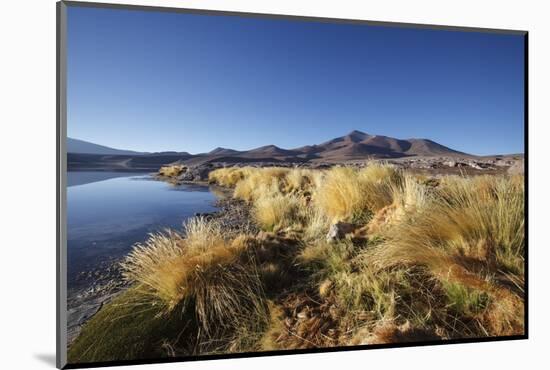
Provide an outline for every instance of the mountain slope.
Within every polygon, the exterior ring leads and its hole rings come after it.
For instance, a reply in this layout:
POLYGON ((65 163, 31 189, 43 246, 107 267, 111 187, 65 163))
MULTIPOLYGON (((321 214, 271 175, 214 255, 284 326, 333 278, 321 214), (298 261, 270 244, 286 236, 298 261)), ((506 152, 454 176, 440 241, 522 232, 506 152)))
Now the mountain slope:
POLYGON ((355 130, 344 136, 338 137, 318 145, 301 147, 294 150, 304 153, 315 153, 318 157, 330 160, 341 160, 358 159, 371 157, 378 158, 395 158, 409 156, 435 156, 448 155, 453 156, 466 154, 449 148, 427 139, 410 139, 404 140, 381 135, 370 135, 360 131, 355 130))
POLYGON ((409 139, 408 141, 411 145, 409 149, 405 151, 406 154, 411 155, 423 156, 438 155, 468 155, 468 154, 454 150, 430 140, 426 139, 409 139))
POLYGON ((116 149, 101 145, 96 144, 89 142, 77 139, 67 137, 67 153, 93 154, 106 155, 142 155, 147 153, 133 151, 116 149))

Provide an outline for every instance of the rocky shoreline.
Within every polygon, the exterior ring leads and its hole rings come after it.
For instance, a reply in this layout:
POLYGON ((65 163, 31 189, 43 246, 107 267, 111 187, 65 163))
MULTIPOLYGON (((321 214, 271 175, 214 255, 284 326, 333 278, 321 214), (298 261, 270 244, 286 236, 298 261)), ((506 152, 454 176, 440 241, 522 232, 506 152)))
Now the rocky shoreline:
POLYGON ((364 167, 371 162, 383 162, 400 168, 435 176, 453 174, 475 175, 480 174, 522 174, 524 170, 524 159, 522 155, 514 155, 510 156, 474 157, 452 157, 448 156, 424 157, 406 157, 393 159, 351 160, 343 162, 279 162, 265 161, 228 163, 221 161, 216 161, 194 165, 188 165, 178 161, 162 167, 155 176, 157 179, 177 184, 193 183, 207 184, 209 173, 219 168, 232 167, 293 167, 315 169, 327 169, 334 166, 343 165, 355 167, 364 167))
POLYGON ((76 281, 78 287, 68 291, 67 308, 67 340, 68 344, 72 343, 79 333, 83 324, 97 313, 103 305, 115 297, 127 288, 128 284, 123 280, 119 266, 120 260, 112 260, 110 261, 104 261, 97 267, 91 270, 83 271, 77 276, 76 281))

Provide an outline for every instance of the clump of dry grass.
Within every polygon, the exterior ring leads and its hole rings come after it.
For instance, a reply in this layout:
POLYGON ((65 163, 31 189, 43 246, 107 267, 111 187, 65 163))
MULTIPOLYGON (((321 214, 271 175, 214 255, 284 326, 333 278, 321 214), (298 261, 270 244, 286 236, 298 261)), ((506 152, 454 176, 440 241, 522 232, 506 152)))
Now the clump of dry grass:
POLYGON ((388 165, 373 163, 362 169, 358 170, 347 167, 334 167, 326 173, 314 195, 314 200, 320 211, 334 222, 346 220, 364 220, 377 211, 393 202, 394 188, 399 185, 402 179, 402 173, 393 167, 388 165))
POLYGON ((273 196, 261 196, 254 204, 254 215, 256 220, 263 229, 268 231, 287 228, 301 223, 300 210, 300 200, 297 196, 277 194, 273 196))
POLYGON ((382 208, 391 204, 394 200, 395 188, 400 186, 403 179, 403 173, 395 167, 381 163, 375 162, 358 171, 358 179, 365 195, 365 203, 371 212, 375 212, 382 208))
POLYGON ((322 172, 308 169, 296 168, 272 167, 259 168, 249 167, 242 168, 225 168, 212 171, 209 175, 209 181, 218 185, 235 188, 234 197, 251 202, 263 195, 270 194, 285 194, 296 193, 302 195, 309 195, 312 191, 319 183, 322 176, 322 172))
POLYGON ((215 183, 221 186, 229 187, 233 187, 247 175, 251 169, 250 167, 230 167, 226 168, 221 168, 210 172, 208 179, 210 183, 215 183))
POLYGON ((303 232, 303 239, 307 242, 315 242, 324 239, 331 224, 331 220, 325 214, 321 212, 313 205, 309 205, 301 208, 300 212, 305 221, 305 226, 303 232))
POLYGON ((187 170, 187 167, 186 167, 182 165, 166 165, 168 166, 163 166, 159 169, 158 174, 161 176, 172 177, 176 177, 187 170))
POLYGON ((199 254, 203 252, 206 252, 215 247, 227 243, 226 239, 224 235, 225 234, 221 226, 218 222, 209 222, 201 217, 195 217, 188 220, 183 226, 185 238, 184 244, 187 253, 199 254))
POLYGON ((284 179, 289 170, 285 168, 270 167, 268 168, 257 168, 252 170, 240 181, 235 186, 234 193, 234 197, 248 202, 252 202, 260 197, 271 196, 283 193, 283 187, 285 186, 284 179))
POLYGON ((378 209, 374 214, 368 225, 368 234, 378 234, 398 223, 408 217, 414 217, 429 206, 431 200, 431 196, 427 187, 421 184, 417 178, 409 175, 402 175, 399 180, 391 183, 384 189, 387 197, 383 207, 378 209), (391 198, 391 204, 388 203, 391 198))
POLYGON ((246 252, 248 245, 244 235, 229 241, 223 238, 219 225, 199 218, 189 222, 185 227, 186 235, 170 231, 160 234, 154 234, 143 244, 138 244, 122 264, 125 278, 148 287, 153 297, 160 300, 166 307, 166 312, 169 313, 183 302, 192 302, 196 314, 204 332, 209 335, 224 329, 239 327, 252 317, 261 316, 264 308, 262 285, 253 259, 249 258, 246 252))
POLYGON ((348 219, 363 212, 367 207, 364 190, 362 188, 356 170, 348 167, 335 167, 328 171, 318 190, 314 195, 314 201, 319 210, 334 222, 348 219))
POLYGON ((295 193, 307 196, 311 195, 320 184, 324 175, 323 171, 299 168, 295 168, 290 170, 286 174, 285 179, 286 185, 284 189, 284 193, 295 193))

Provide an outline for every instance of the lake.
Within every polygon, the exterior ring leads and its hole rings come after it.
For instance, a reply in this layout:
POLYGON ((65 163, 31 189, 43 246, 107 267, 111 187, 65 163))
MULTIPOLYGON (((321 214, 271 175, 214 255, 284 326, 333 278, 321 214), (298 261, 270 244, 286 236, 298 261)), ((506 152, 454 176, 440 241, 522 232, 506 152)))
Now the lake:
POLYGON ((130 251, 134 243, 144 241, 150 233, 161 231, 166 228, 175 228, 180 230, 184 221, 198 212, 211 212, 216 210, 214 204, 216 199, 207 186, 189 185, 174 185, 154 180, 147 173, 140 173, 75 171, 68 173, 67 206, 67 242, 68 286, 69 292, 82 289, 94 283, 94 277, 99 277, 103 268, 107 268, 130 251))

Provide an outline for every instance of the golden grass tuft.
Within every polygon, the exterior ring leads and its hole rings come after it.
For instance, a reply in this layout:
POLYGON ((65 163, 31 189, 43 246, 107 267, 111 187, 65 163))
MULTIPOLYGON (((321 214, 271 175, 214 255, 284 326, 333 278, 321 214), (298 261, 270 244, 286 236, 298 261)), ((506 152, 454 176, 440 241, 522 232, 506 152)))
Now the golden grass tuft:
POLYGON ((153 297, 161 301, 166 307, 166 313, 170 313, 183 302, 193 302, 194 310, 205 333, 210 334, 225 328, 242 325, 243 320, 247 320, 255 315, 260 315, 264 307, 262 286, 255 262, 246 253, 248 245, 244 236, 229 240, 223 238, 218 225, 200 218, 190 221, 185 228, 187 236, 171 231, 160 234, 154 234, 143 244, 138 244, 122 264, 126 279, 143 285, 149 288, 153 297))
POLYGON ((357 175, 357 171, 351 168, 345 167, 335 167, 327 172, 318 190, 314 195, 314 201, 321 212, 334 222, 348 219, 363 212, 367 206, 365 194, 357 175))
POLYGON ((226 168, 221 168, 210 172, 208 179, 210 183, 215 183, 221 186, 228 187, 233 187, 247 175, 251 169, 250 167, 230 167, 226 168))
POLYGON ((182 165, 166 165, 168 166, 163 166, 159 169, 158 174, 161 176, 172 177, 176 177, 187 170, 187 167, 186 167, 182 165))
POLYGON ((362 169, 358 170, 348 167, 335 167, 328 171, 322 179, 318 188, 314 195, 314 199, 320 211, 334 222, 341 221, 364 220, 368 218, 375 212, 391 204, 394 199, 394 188, 400 185, 402 178, 402 172, 391 166, 377 163, 373 163, 362 169))
POLYGON ((428 206, 431 199, 431 197, 426 186, 422 185, 417 178, 409 175, 403 175, 396 181, 387 186, 385 190, 389 193, 388 198, 383 204, 387 204, 375 212, 368 225, 368 234, 378 234, 409 217, 414 217, 428 206), (391 204, 388 204, 391 199, 391 204))
POLYGON ((300 200, 296 196, 277 194, 278 195, 261 197, 254 203, 254 216, 259 225, 265 230, 269 231, 287 228, 300 223, 300 216, 299 212, 300 208, 300 200))
POLYGON ((282 194, 282 189, 284 186, 284 179, 289 170, 285 168, 271 167, 273 168, 257 168, 249 171, 246 177, 245 177, 235 185, 234 197, 248 202, 252 202, 258 198, 273 195, 282 194))

